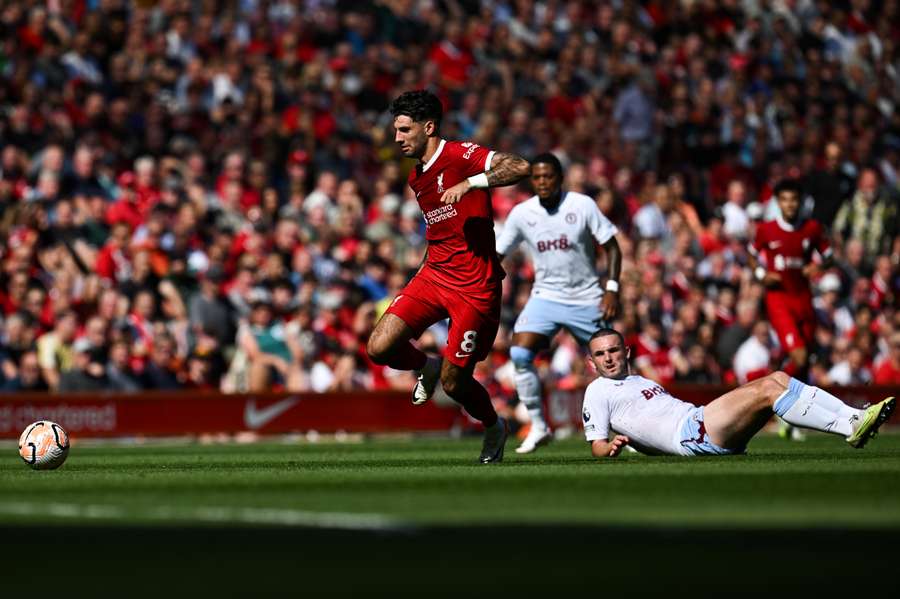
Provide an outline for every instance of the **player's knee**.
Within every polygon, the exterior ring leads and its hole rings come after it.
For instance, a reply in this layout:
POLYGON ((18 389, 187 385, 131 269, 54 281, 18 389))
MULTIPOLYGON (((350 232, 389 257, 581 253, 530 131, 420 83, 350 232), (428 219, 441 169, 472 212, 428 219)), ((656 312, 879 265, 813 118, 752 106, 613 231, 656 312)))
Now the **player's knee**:
POLYGON ((512 346, 510 349, 510 358, 517 371, 518 370, 526 370, 531 366, 535 357, 535 353, 531 349, 520 346, 512 346))
POLYGON ((763 386, 763 391, 765 395, 771 395, 776 397, 785 391, 790 383, 791 377, 786 373, 782 371, 777 371, 759 380, 763 386))
POLYGON ((382 342, 380 338, 373 334, 369 339, 367 343, 366 350, 369 357, 373 362, 380 365, 384 365, 387 363, 388 355, 388 346, 382 342))

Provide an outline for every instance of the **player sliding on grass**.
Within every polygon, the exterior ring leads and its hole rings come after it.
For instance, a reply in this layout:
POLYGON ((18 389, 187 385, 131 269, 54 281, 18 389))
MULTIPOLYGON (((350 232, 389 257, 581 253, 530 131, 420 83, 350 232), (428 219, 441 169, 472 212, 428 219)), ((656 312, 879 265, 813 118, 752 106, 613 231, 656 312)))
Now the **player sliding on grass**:
POLYGON ((413 393, 413 404, 423 404, 432 394, 439 378, 445 392, 485 426, 485 435, 480 462, 489 463, 502 461, 507 432, 506 423, 496 414, 487 391, 472 376, 475 364, 487 356, 498 330, 503 272, 495 251, 492 208, 487 188, 512 184, 527 176, 531 165, 522 157, 491 151, 476 144, 447 141, 438 136, 443 107, 437 97, 425 90, 402 93, 391 105, 397 142, 405 156, 419 159, 408 180, 425 218, 428 244, 425 261, 414 277, 398 295, 377 324, 366 346, 372 361, 397 369, 418 371, 419 379, 413 393), (410 343, 411 339, 419 337, 427 327, 449 316, 450 322, 445 359, 429 358, 410 343))
POLYGON ((586 438, 591 444, 592 454, 597 457, 617 457, 627 444, 646 454, 692 455, 726 455, 743 453, 752 437, 776 414, 792 425, 842 435, 851 446, 861 449, 889 417, 897 402, 892 396, 864 410, 854 409, 820 388, 805 384, 779 371, 758 379, 729 392, 701 408, 672 397, 661 385, 643 377, 629 374, 629 353, 619 332, 609 328, 596 331, 589 343, 591 357, 600 376, 587 387, 583 405, 583 420, 586 438))
POLYGON ((529 453, 553 439, 544 415, 540 381, 534 366, 535 353, 546 348, 561 327, 565 327, 582 344, 586 344, 593 332, 611 321, 617 310, 618 282, 621 266, 621 252, 614 236, 618 230, 601 212, 591 197, 571 191, 562 192, 563 169, 555 155, 547 153, 538 156, 532 161, 530 181, 536 194, 513 208, 497 241, 497 252, 501 260, 523 240, 526 244, 534 264, 535 278, 530 298, 515 324, 510 353, 515 369, 516 391, 531 416, 531 429, 516 452, 529 453), (606 294, 600 284, 596 271, 595 244, 600 244, 605 249, 607 265, 606 294))

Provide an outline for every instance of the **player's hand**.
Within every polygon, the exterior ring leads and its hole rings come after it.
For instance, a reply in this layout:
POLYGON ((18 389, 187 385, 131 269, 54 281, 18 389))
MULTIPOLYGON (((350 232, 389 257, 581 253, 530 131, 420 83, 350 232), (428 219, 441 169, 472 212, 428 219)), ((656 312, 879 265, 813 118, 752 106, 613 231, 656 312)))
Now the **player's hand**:
POLYGON ((807 278, 812 278, 820 272, 819 266, 815 263, 810 263, 805 265, 802 270, 802 274, 807 278))
POLYGON ((462 196, 466 194, 471 189, 471 185, 468 180, 464 180, 448 189, 444 193, 441 197, 441 202, 445 204, 453 204, 461 200, 462 196))
POLYGON ((601 301, 602 318, 609 324, 616 317, 618 310, 618 292, 605 291, 601 301))
POLYGON ((616 435, 610 442, 609 457, 616 457, 624 450, 625 446, 629 443, 630 439, 626 436, 622 435, 616 435))

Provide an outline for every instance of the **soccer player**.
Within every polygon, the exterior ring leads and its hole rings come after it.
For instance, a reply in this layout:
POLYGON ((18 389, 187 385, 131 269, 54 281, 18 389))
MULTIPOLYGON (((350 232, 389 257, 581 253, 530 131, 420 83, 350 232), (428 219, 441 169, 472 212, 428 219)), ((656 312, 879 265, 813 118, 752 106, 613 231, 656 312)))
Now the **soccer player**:
POLYGON ((690 456, 699 455, 727 455, 743 453, 752 438, 775 413, 792 425, 842 435, 851 446, 861 449, 890 416, 897 402, 892 396, 864 410, 854 409, 822 389, 805 384, 781 371, 757 379, 719 397, 706 406, 700 407, 674 398, 659 384, 643 377, 629 374, 629 353, 619 332, 608 328, 598 330, 589 341, 590 355, 599 375, 586 389, 582 414, 586 438, 595 457, 616 457, 628 445, 643 453, 690 456))
POLYGON ((774 192, 780 213, 774 220, 762 223, 758 226, 755 239, 749 247, 749 261, 756 279, 766 286, 765 302, 769 318, 789 359, 783 370, 791 375, 804 376, 810 348, 814 342, 815 318, 809 279, 820 267, 811 259, 814 250, 822 257, 822 266, 827 268, 832 258, 832 251, 821 224, 814 220, 800 218, 801 190, 799 183, 793 180, 783 180, 776 185, 774 192))
POLYGON ((533 361, 537 352, 549 346, 550 340, 564 326, 584 346, 598 327, 605 326, 616 315, 621 263, 621 252, 614 236, 618 230, 601 212, 591 197, 575 192, 562 190, 563 170, 559 161, 551 152, 537 156, 532 162, 530 180, 536 195, 512 208, 497 243, 497 252, 500 260, 524 240, 534 263, 535 277, 530 298, 515 324, 510 353, 515 369, 516 390, 531 418, 531 430, 515 452, 530 453, 551 440, 552 435, 545 417, 540 383, 533 361), (600 284, 595 266, 595 241, 606 251, 607 271, 606 294, 600 284))
MULTIPOLYGON (((756 279, 766 287, 765 302, 769 319, 788 358, 783 367, 787 374, 805 380, 808 367, 808 357, 813 345, 816 321, 809 280, 820 268, 811 258, 814 250, 822 258, 822 266, 827 267, 832 260, 832 250, 820 223, 814 220, 801 218, 801 185, 796 180, 783 180, 774 187, 774 194, 781 213, 773 220, 762 223, 757 227, 755 239, 749 246, 749 262, 756 279)), ((783 423, 779 432, 784 436, 802 440, 802 434, 783 423)))
POLYGON ((445 392, 484 425, 486 431, 479 462, 487 464, 502 461, 507 434, 506 423, 496 414, 487 391, 472 376, 475 364, 487 356, 498 330, 503 271, 495 251, 492 208, 487 188, 512 184, 528 176, 530 164, 517 155, 491 151, 475 143, 446 141, 439 134, 443 106, 434 94, 420 90, 403 93, 392 102, 391 111, 394 117, 395 139, 404 155, 419 160, 408 179, 425 219, 428 245, 424 262, 412 280, 400 292, 376 325, 367 344, 368 354, 374 362, 400 370, 415 370, 418 374, 418 381, 413 391, 413 403, 417 405, 429 400, 439 379, 445 392), (443 360, 428 357, 409 342, 419 337, 428 326, 449 317, 451 322, 443 360))

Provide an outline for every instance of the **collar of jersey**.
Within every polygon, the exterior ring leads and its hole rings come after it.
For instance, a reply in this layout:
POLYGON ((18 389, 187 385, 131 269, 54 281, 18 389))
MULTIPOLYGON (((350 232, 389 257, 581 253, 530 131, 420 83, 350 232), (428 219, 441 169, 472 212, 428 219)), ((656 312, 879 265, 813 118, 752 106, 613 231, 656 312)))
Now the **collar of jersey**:
POLYGON ((446 140, 442 139, 441 140, 438 147, 434 154, 431 158, 422 168, 422 172, 427 171, 439 157, 444 147, 446 140))
POLYGON ((561 211, 562 207, 566 200, 569 193, 567 190, 561 190, 561 198, 554 212, 551 212, 544 207, 540 200, 539 196, 536 193, 532 198, 537 208, 544 213, 548 215, 558 214, 561 211))
POLYGON ((797 227, 789 223, 785 220, 781 214, 777 214, 776 217, 776 221, 780 228, 786 231, 794 231, 797 227))

